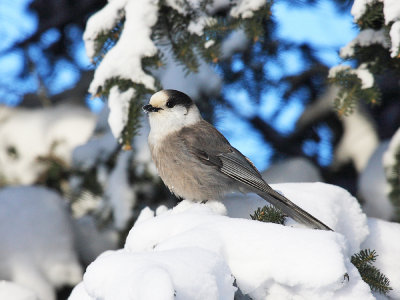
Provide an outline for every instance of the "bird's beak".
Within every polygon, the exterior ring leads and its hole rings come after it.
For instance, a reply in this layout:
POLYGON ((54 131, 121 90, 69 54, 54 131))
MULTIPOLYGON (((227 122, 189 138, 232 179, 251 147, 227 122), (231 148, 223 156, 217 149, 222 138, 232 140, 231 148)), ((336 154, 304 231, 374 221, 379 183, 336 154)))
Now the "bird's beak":
POLYGON ((153 107, 152 105, 148 104, 143 106, 143 110, 147 113, 154 112, 156 112, 162 109, 163 108, 153 107))

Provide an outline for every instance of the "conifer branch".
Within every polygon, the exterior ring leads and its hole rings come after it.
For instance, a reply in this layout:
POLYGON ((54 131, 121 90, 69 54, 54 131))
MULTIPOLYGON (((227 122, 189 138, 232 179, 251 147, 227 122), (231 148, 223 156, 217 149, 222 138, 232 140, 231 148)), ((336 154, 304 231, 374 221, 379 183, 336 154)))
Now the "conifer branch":
POLYGON ((392 289, 390 286, 390 280, 383 274, 374 266, 371 264, 375 262, 378 255, 376 254, 375 250, 365 249, 351 256, 351 261, 353 265, 357 268, 360 274, 362 279, 369 285, 372 291, 376 291, 381 293, 385 295, 392 289))
POLYGON ((273 206, 265 205, 267 206, 265 206, 261 208, 257 208, 253 215, 250 215, 251 218, 258 221, 265 222, 280 224, 284 224, 286 217, 281 210, 273 206))

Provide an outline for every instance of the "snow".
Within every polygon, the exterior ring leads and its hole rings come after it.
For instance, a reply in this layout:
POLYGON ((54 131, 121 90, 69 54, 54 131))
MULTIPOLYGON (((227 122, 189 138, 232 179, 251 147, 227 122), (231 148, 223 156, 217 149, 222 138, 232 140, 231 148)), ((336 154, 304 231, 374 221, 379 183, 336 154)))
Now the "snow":
POLYGON ((92 138, 85 144, 77 147, 73 150, 72 155, 73 166, 78 167, 83 170, 87 170, 93 167, 100 162, 105 162, 117 146, 115 139, 110 131, 101 136, 95 136, 92 138))
MULTIPOLYGON (((395 21, 400 20, 400 4, 398 0, 377 0, 384 3, 383 9, 385 21, 386 26, 387 25, 395 21)), ((354 17, 354 21, 356 22, 365 14, 368 5, 372 5, 374 3, 378 1, 376 0, 355 0, 351 10, 351 13, 354 17)))
POLYGON ((13 283, 8 281, 0 280, 0 299, 22 300, 38 300, 40 299, 36 296, 34 292, 30 290, 15 283, 13 283))
POLYGON ((342 116, 341 119, 344 129, 344 133, 335 150, 334 157, 334 166, 351 161, 352 161, 359 174, 367 165, 370 158, 379 144, 379 141, 377 133, 370 116, 366 110, 362 106, 358 105, 353 111, 350 116, 342 116))
POLYGON ((393 299, 400 299, 400 242, 399 238, 400 234, 400 223, 389 222, 373 218, 368 218, 368 224, 370 233, 366 240, 362 244, 363 248, 375 249, 378 256, 374 265, 384 274, 390 279, 390 285, 393 289, 388 295, 393 299))
POLYGON ((354 17, 354 21, 356 22, 357 21, 363 16, 367 9, 367 5, 370 5, 377 1, 375 0, 354 0, 354 1, 353 5, 351 9, 351 13, 354 17))
POLYGON ((384 0, 384 5, 383 12, 384 10, 385 23, 386 25, 392 23, 390 22, 395 22, 399 20, 400 20, 400 4, 398 0, 384 0))
MULTIPOLYGON (((124 18, 123 30, 114 45, 105 54, 97 68, 88 91, 95 96, 109 80, 117 78, 129 80, 136 84, 143 84, 148 90, 156 90, 155 78, 143 70, 141 61, 145 57, 150 57, 156 55, 158 51, 165 52, 162 45, 157 45, 151 40, 152 28, 157 22, 159 6, 158 0, 113 0, 88 20, 84 36, 86 51, 90 59, 94 60, 96 55, 96 39, 99 35, 109 32, 124 18)), ((196 0, 190 1, 168 0, 162 3, 171 7, 178 13, 186 16, 190 14, 192 18, 186 30, 192 35, 203 36, 205 27, 213 25, 216 21, 213 15, 219 10, 225 8, 230 8, 230 15, 235 18, 249 18, 253 16, 253 12, 262 8, 266 3, 262 0, 240 0, 232 2, 223 0, 208 3, 205 10, 201 8, 200 1, 196 0)), ((115 88, 110 91, 109 100, 109 105, 111 112, 109 122, 115 137, 119 137, 123 128, 126 124, 130 97, 134 91, 126 91, 126 96, 115 88)), ((184 76, 183 69, 168 62, 173 60, 169 52, 166 59, 167 70, 161 71, 154 71, 153 75, 159 73, 169 74, 179 72, 179 78, 184 76)), ((210 89, 213 90, 220 87, 220 79, 212 80, 218 77, 214 72, 206 71, 207 75, 213 73, 211 78, 207 78, 207 87, 211 83, 210 89)), ((234 48, 239 49, 238 43, 244 40, 242 36, 239 41, 238 37, 230 40, 231 46, 227 45, 223 51, 224 55, 229 52, 233 53, 234 48)), ((161 81, 163 89, 168 88, 163 82, 179 82, 176 77, 170 77, 161 81)), ((210 67, 200 60, 200 73, 210 67)), ((209 39, 204 45, 205 49, 212 46, 214 41, 209 39)), ((204 75, 192 76, 192 78, 200 78, 204 75)))
MULTIPOLYGON (((383 10, 385 22, 390 28, 390 33, 391 47, 390 51, 392 57, 396 57, 399 53, 400 37, 400 2, 397 0, 379 0, 384 3, 383 10)), ((360 32, 358 36, 341 50, 340 54, 342 58, 352 57, 354 54, 354 46, 368 46, 372 44, 380 44, 385 48, 389 48, 390 46, 389 42, 385 36, 384 28, 378 31, 367 29, 360 32)), ((355 0, 350 13, 354 16, 354 21, 356 22, 364 15, 367 10, 367 6, 376 2, 377 0, 355 0)))
MULTIPOLYGON (((72 176, 69 181, 70 189, 73 194, 76 190, 80 200, 71 202, 72 215, 76 218, 80 218, 89 214, 94 214, 103 221, 108 222, 103 218, 112 215, 112 226, 114 230, 124 230, 127 223, 131 219, 133 212, 132 208, 136 202, 136 192, 144 187, 140 184, 131 184, 129 172, 134 171, 136 176, 148 175, 156 175, 157 171, 151 159, 147 139, 149 128, 146 120, 133 141, 133 151, 118 151, 118 145, 116 140, 110 130, 110 126, 104 120, 108 119, 109 110, 106 106, 103 112, 99 115, 95 133, 91 139, 85 144, 75 148, 73 152, 73 169, 85 172, 95 168, 98 182, 103 187, 103 194, 96 195, 86 191, 82 186, 83 178, 79 176, 72 176), (111 166, 109 165, 110 157, 114 157, 116 163, 111 166)), ((113 245, 114 241, 109 241, 108 238, 113 233, 111 228, 102 228, 97 231, 93 229, 90 234, 93 238, 93 243, 99 243, 101 247, 103 237, 107 238, 104 244, 113 245), (111 232, 103 232, 106 229, 111 232), (98 235, 99 241, 95 240, 98 235)), ((95 247, 91 253, 96 253, 98 247, 95 247)), ((89 258, 95 254, 84 255, 89 258)))
MULTIPOLYGON (((264 205, 266 201, 254 196, 232 196, 221 202, 210 201, 205 204, 197 204, 185 200, 172 209, 160 208, 157 213, 146 207, 129 233, 124 248, 114 251, 107 251, 97 258, 87 269, 82 283, 76 286, 69 299, 232 299, 235 291, 234 280, 242 293, 255 299, 375 299, 366 283, 362 281, 358 272, 349 260, 350 256, 359 250, 368 238, 375 242, 374 230, 370 235, 366 217, 362 212, 356 199, 339 187, 318 183, 275 184, 272 186, 333 228, 336 232, 311 230, 289 219, 284 226, 250 220, 249 212, 253 212, 256 207, 264 205), (349 282, 344 277, 345 273, 349 274, 349 282)), ((398 253, 386 253, 385 257, 392 260, 398 253)))
POLYGON ((77 219, 73 218, 73 224, 76 247, 80 259, 83 263, 88 264, 95 260, 98 255, 107 250, 116 249, 118 244, 119 238, 117 231, 113 228, 109 228, 112 226, 98 226, 94 217, 89 215, 86 215, 77 219))
POLYGON ((246 18, 250 18, 254 15, 254 11, 256 11, 260 9, 265 5, 265 1, 263 0, 238 0, 233 3, 237 4, 231 9, 230 15, 235 18, 239 18, 240 17, 245 19, 246 18))
POLYGON ((35 182, 40 174, 45 171, 47 167, 45 163, 41 162, 38 158, 51 156, 59 159, 68 166, 71 161, 71 155, 72 149, 86 141, 92 133, 95 123, 95 117, 88 109, 71 105, 60 105, 52 107, 37 109, 12 108, 0 107, 0 177, 3 176, 7 184, 31 184, 35 182), (15 155, 9 155, 9 148, 15 148, 15 155))
POLYGON ((367 29, 360 31, 356 38, 355 38, 340 50, 340 56, 343 58, 349 58, 354 56, 354 48, 357 46, 362 47, 366 47, 371 45, 376 44, 380 45, 385 48, 389 48, 390 44, 385 34, 385 29, 376 30, 370 29, 367 29))
POLYGON ((361 83, 361 88, 363 89, 367 89, 373 87, 374 83, 374 78, 371 72, 367 69, 367 64, 363 63, 357 69, 353 69, 349 66, 345 65, 339 65, 335 66, 330 69, 328 74, 328 78, 333 78, 340 72, 346 71, 347 72, 355 75, 360 79, 361 83))
POLYGON ((110 110, 108 120, 109 125, 114 137, 117 139, 119 138, 122 132, 128 121, 129 107, 130 101, 134 96, 134 90, 131 88, 123 92, 119 90, 118 86, 114 86, 110 89, 110 93, 108 99, 108 104, 110 110))
MULTIPOLYGON (((335 85, 329 85, 327 89, 316 99, 312 105, 308 105, 305 109, 300 117, 296 123, 296 129, 301 130, 309 124, 313 122, 317 118, 328 113, 334 109, 334 100, 337 96, 339 89, 339 87, 335 85)), ((329 70, 328 78, 331 78, 335 76, 337 71, 341 71, 340 67, 346 67, 343 65, 338 65, 336 71, 334 67, 329 70)))
POLYGON ((388 146, 386 151, 383 156, 383 164, 386 170, 387 169, 392 169, 396 163, 396 155, 400 150, 400 127, 395 133, 391 139, 388 146))
POLYGON ((328 78, 332 78, 336 77, 338 73, 346 71, 351 69, 351 67, 347 65, 340 64, 335 66, 331 67, 328 74, 328 78))
POLYGON ((158 173, 154 163, 151 158, 151 154, 148 143, 148 136, 150 131, 150 127, 147 116, 143 118, 145 119, 141 121, 142 125, 134 139, 133 147, 134 149, 134 157, 136 164, 135 172, 140 176, 146 171, 149 174, 158 178, 158 173))
POLYGON ((374 78, 371 72, 368 70, 367 65, 368 64, 362 63, 358 68, 354 70, 354 72, 361 81, 361 88, 364 89, 372 88, 374 84, 374 78))
POLYGON ((132 156, 132 152, 121 152, 117 159, 116 165, 109 175, 105 183, 105 198, 110 201, 113 213, 113 222, 116 228, 117 229, 122 230, 126 228, 127 223, 132 216, 132 208, 136 202, 136 198, 129 181, 128 169, 132 156))
POLYGON ((0 278, 5 278, 33 291, 43 300, 55 300, 55 288, 67 285, 76 285, 81 279, 82 272, 74 248, 74 240, 71 221, 63 199, 56 193, 41 187, 22 186, 4 188, 0 190, 0 238, 1 242, 0 253, 0 278))
POLYGON ((221 59, 227 59, 237 52, 244 51, 247 47, 249 41, 245 32, 241 29, 234 31, 227 36, 223 41, 221 47, 221 59))
POLYGON ((95 37, 108 31, 112 30, 122 18, 123 16, 122 12, 127 0, 118 1, 110 1, 108 5, 101 10, 97 12, 89 18, 86 27, 83 37, 85 43, 87 56, 92 60, 96 54, 95 43, 95 37))
POLYGON ((87 292, 95 298, 118 299, 216 299, 232 299, 235 289, 232 285, 233 279, 228 268, 221 258, 206 249, 185 247, 177 250, 142 253, 135 253, 123 250, 105 252, 92 264, 88 268, 84 278, 84 284, 87 292), (114 276, 104 278, 107 273, 114 276), (132 266, 129 270, 126 266, 132 266), (198 258, 193 261, 193 257, 198 258))
POLYGON ((155 89, 155 82, 153 77, 148 74, 142 69, 141 60, 144 57, 149 57, 153 56, 157 53, 157 49, 151 38, 151 27, 157 22, 158 5, 158 1, 138 0, 133 1, 123 0, 115 0, 110 2, 100 11, 91 17, 88 21, 84 35, 85 44, 89 57, 92 58, 95 53, 94 48, 94 41, 99 33, 110 28, 105 28, 103 24, 109 26, 116 23, 120 18, 120 11, 125 10, 125 21, 124 26, 118 41, 105 55, 100 64, 95 71, 94 78, 89 88, 89 92, 93 95, 97 94, 100 87, 104 86, 106 80, 116 77, 124 79, 130 79, 133 83, 142 84, 147 88, 153 90, 155 89))
MULTIPOLYGON (((74 154, 74 166, 79 169, 84 170, 88 170, 96 167, 97 181, 103 187, 104 193, 98 196, 88 193, 80 197, 80 201, 76 201, 71 204, 74 217, 80 217, 95 212, 102 214, 109 209, 112 213, 113 226, 118 230, 123 230, 132 216, 132 208, 136 202, 136 197, 135 190, 129 179, 129 171, 136 152, 130 151, 120 151, 115 157, 116 161, 114 166, 111 168, 106 164, 110 156, 116 149, 117 145, 115 140, 110 132, 106 132, 103 136, 95 137, 86 144, 75 149, 74 154)), ((81 184, 81 178, 77 177, 73 177, 70 182, 72 190, 76 190, 81 184)), ((138 168, 138 172, 150 171, 156 168, 147 168, 146 162, 137 161, 138 168)), ((141 149, 139 153, 144 152, 141 149)), ((149 147, 147 146, 141 148, 149 147)))
POLYGON ((370 158, 366 167, 359 177, 358 182, 358 192, 362 200, 365 202, 363 207, 368 216, 380 218, 387 220, 391 220, 394 213, 394 209, 387 195, 388 191, 388 187, 383 166, 383 163, 382 159, 384 154, 388 148, 388 142, 382 142, 370 158))
POLYGON ((214 15, 216 12, 227 9, 228 8, 232 5, 232 1, 230 0, 214 0, 206 6, 207 11, 210 15, 214 15))
POLYGON ((213 18, 205 15, 201 15, 201 16, 194 20, 193 20, 189 23, 188 30, 191 34, 196 34, 194 35, 202 36, 204 33, 204 28, 208 26, 210 26, 216 23, 216 20, 213 18))
POLYGON ((204 44, 204 48, 206 48, 207 49, 215 44, 215 41, 210 39, 211 40, 209 40, 204 44))
POLYGON ((391 27, 390 32, 391 43, 392 45, 390 50, 391 56, 393 58, 398 56, 399 55, 400 39, 400 21, 396 21, 391 27))

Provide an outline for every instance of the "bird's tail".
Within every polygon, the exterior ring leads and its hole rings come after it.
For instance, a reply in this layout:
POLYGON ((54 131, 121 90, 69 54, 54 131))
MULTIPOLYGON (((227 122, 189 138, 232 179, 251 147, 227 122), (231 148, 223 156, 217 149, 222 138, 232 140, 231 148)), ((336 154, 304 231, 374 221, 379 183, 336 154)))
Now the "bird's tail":
POLYGON ((258 192, 258 195, 273 205, 278 208, 285 214, 293 219, 298 222, 313 228, 316 229, 327 230, 332 231, 332 229, 307 212, 279 193, 272 189, 272 191, 268 192, 258 192))

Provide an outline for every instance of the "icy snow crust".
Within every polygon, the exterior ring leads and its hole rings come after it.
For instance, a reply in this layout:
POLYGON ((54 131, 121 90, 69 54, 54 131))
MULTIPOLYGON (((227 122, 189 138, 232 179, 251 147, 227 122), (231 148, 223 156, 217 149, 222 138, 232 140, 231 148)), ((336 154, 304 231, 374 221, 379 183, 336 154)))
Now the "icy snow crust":
MULTIPOLYGON (((238 288, 253 299, 376 299, 349 260, 350 256, 367 246, 384 252, 387 259, 380 262, 382 273, 390 272, 395 280, 399 275, 395 265, 389 266, 387 261, 395 259, 400 262, 397 237, 400 225, 386 222, 378 225, 373 219, 368 222, 356 199, 339 187, 320 183, 275 184, 272 186, 333 228, 336 232, 312 230, 288 220, 286 226, 249 220, 249 216, 257 207, 265 205, 265 201, 255 196, 232 196, 223 203, 211 201, 205 204, 196 204, 185 200, 173 209, 159 208, 156 213, 148 208, 144 209, 129 234, 124 249, 104 252, 87 268, 83 282, 77 285, 70 296, 70 300, 83 299, 233 299, 235 291, 234 279, 238 288), (388 229, 385 244, 377 237, 379 227, 388 229), (350 280, 344 278, 345 273, 349 274, 350 280), (368 225, 372 228, 371 235, 368 225)), ((395 282, 393 295, 397 295, 400 289, 395 282)))

